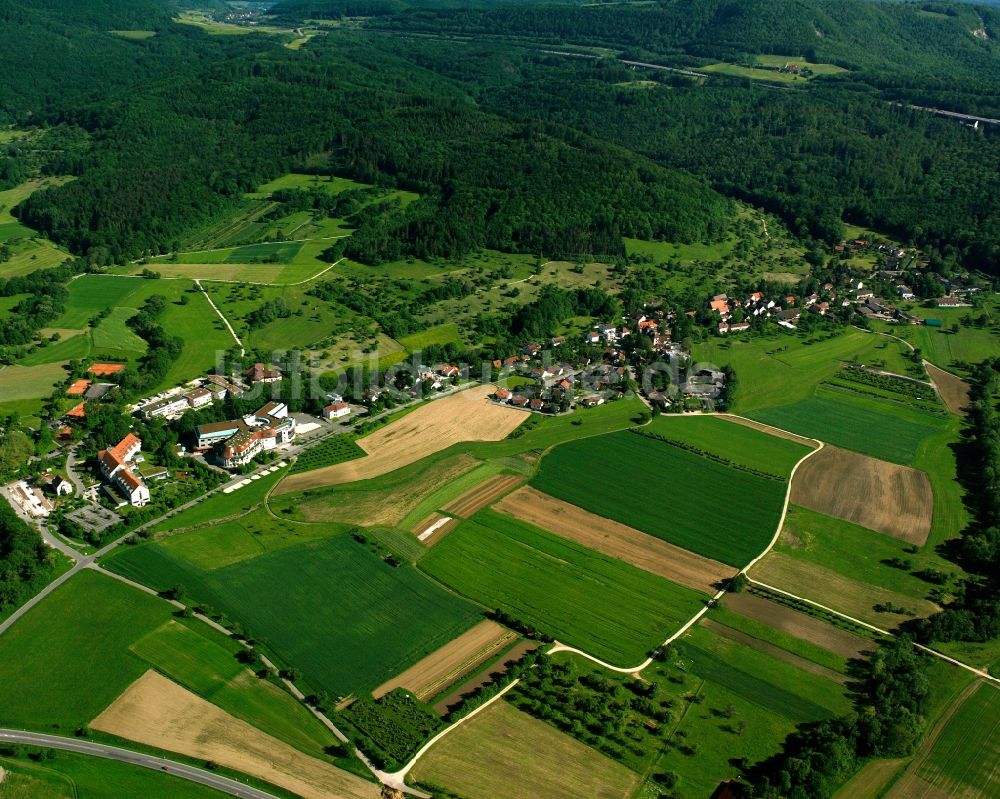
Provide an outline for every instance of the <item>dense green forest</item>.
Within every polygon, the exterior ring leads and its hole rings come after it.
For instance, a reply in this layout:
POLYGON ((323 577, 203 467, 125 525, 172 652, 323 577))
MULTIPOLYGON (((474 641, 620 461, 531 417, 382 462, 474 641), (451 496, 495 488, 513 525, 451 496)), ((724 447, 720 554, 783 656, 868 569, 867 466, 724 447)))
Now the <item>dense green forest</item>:
POLYGON ((8 503, 0 501, 0 618, 2 618, 39 590, 51 579, 53 569, 51 555, 35 530, 20 519, 8 503))
MULTIPOLYGON (((34 195, 20 210, 22 220, 98 264, 174 250, 185 232, 233 209, 256 184, 294 168, 326 172, 420 192, 419 202, 365 208, 350 220, 358 230, 339 253, 373 264, 406 256, 456 256, 484 247, 556 257, 583 254, 621 256, 624 236, 685 242, 719 240, 730 227, 734 208, 724 197, 746 200, 780 214, 798 235, 832 242, 841 236, 841 219, 883 229, 986 270, 1000 270, 1000 176, 1000 130, 979 131, 901 106, 888 98, 945 84, 991 108, 1000 68, 994 44, 967 33, 977 19, 991 32, 994 12, 950 4, 928 18, 912 6, 808 0, 737 4, 708 0, 602 7, 411 9, 367 21, 378 31, 334 30, 295 52, 264 36, 216 37, 169 21, 158 4, 134 3, 119 23, 121 0, 72 14, 65 11, 66 0, 47 0, 32 11, 4 0, 32 36, 52 36, 56 18, 95 55, 67 71, 65 50, 55 47, 45 69, 76 76, 66 87, 25 65, 0 92, 0 114, 78 132, 79 144, 59 165, 79 179, 34 195), (511 36, 541 42, 570 41, 618 46, 631 53, 671 53, 684 63, 769 51, 839 62, 853 71, 787 90, 722 76, 706 80, 631 70, 611 59, 565 58, 499 40, 511 36), (105 32, 119 25, 157 29, 154 38, 126 42, 105 32), (103 60, 122 46, 128 51, 110 70, 103 60), (474 42, 451 39, 454 32, 478 36, 474 42), (642 91, 631 85, 637 77, 653 82, 642 91)), ((302 2, 278 7, 285 14, 339 13, 340 3, 302 2)), ((10 182, 26 170, 16 152, 3 162, 10 182)))

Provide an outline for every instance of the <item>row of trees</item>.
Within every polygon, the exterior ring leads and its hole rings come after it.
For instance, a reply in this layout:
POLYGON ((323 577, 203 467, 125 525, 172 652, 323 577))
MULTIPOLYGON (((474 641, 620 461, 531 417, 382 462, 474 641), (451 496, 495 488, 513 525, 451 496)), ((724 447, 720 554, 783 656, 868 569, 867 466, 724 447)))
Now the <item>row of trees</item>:
POLYGON ((52 577, 52 564, 49 551, 34 530, 21 520, 7 502, 0 503, 0 618, 4 617, 43 587, 52 577))

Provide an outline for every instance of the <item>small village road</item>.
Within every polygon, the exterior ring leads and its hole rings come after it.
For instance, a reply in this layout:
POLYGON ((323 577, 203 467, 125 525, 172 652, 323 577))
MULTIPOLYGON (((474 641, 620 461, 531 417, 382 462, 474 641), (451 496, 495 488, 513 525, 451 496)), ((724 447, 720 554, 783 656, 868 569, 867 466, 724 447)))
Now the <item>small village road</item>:
POLYGON ((0 742, 43 747, 103 758, 150 769, 206 786, 229 795, 243 799, 278 799, 275 795, 206 770, 164 758, 81 739, 7 729, 0 729, 0 742))

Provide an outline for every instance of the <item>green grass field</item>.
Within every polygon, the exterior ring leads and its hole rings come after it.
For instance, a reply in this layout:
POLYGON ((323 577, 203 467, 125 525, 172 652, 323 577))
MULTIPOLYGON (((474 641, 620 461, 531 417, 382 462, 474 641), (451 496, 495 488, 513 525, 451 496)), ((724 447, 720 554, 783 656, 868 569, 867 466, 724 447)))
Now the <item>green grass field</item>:
POLYGON ((86 275, 69 283, 68 289, 69 294, 64 313, 52 323, 53 328, 82 329, 98 313, 106 308, 112 308, 121 305, 128 296, 137 290, 141 281, 133 278, 108 276, 86 275))
POLYGON ((92 334, 94 348, 101 352, 120 352, 125 356, 143 355, 147 348, 146 342, 135 334, 125 323, 137 313, 138 308, 126 307, 115 307, 93 330, 92 334))
POLYGON ((783 715, 793 721, 814 721, 848 713, 852 706, 842 685, 809 672, 724 637, 717 635, 702 627, 695 627, 681 639, 682 659, 690 662, 691 671, 728 689, 768 711, 783 715))
POLYGON ((914 464, 921 446, 925 439, 948 428, 948 421, 934 415, 909 409, 894 403, 864 398, 849 393, 820 388, 813 397, 790 404, 751 412, 749 416, 765 423, 885 460, 908 465, 914 464))
POLYGON ((443 591, 407 565, 395 569, 348 536, 340 535, 274 551, 208 573, 155 543, 121 551, 107 562, 107 567, 159 589, 181 584, 191 598, 211 605, 253 632, 281 661, 299 668, 309 684, 338 696, 369 690, 473 625, 481 616, 471 603, 443 591))
POLYGON ((399 343, 406 349, 412 352, 422 350, 430 345, 443 345, 451 343, 459 344, 461 341, 457 324, 453 323, 447 323, 398 339, 399 343))
POLYGON ((224 794, 168 774, 124 763, 65 752, 58 752, 53 759, 35 761, 0 757, 0 765, 6 772, 6 777, 0 789, 0 795, 6 799, 118 799, 141 796, 145 799, 222 799, 224 794))
POLYGON ((932 585, 915 576, 912 572, 930 568, 957 573, 957 567, 937 554, 930 546, 914 554, 905 552, 906 543, 869 530, 863 527, 796 506, 790 506, 782 536, 775 549, 802 560, 811 562, 857 580, 887 589, 915 599, 925 599, 932 585), (895 558, 909 560, 912 564, 912 571, 906 571, 887 565, 883 562, 895 558))
POLYGON ((982 684, 958 709, 942 731, 924 762, 917 768, 917 776, 934 786, 942 795, 987 798, 1000 794, 1000 775, 996 766, 1000 759, 1000 693, 995 686, 982 684))
POLYGON ((635 665, 702 605, 698 594, 616 560, 550 534, 532 526, 488 510, 484 510, 439 541, 419 562, 419 567, 443 583, 490 608, 497 607, 567 643, 622 666, 635 665))
POLYGON ((635 434, 624 432, 562 444, 546 455, 532 484, 538 489, 597 514, 615 520, 711 558, 740 567, 760 553, 774 535, 779 519, 786 489, 784 481, 770 480, 725 466, 666 443, 635 434))
POLYGON ((271 487, 289 471, 287 467, 252 482, 248 485, 228 494, 219 492, 189 508, 166 519, 152 528, 153 534, 209 524, 219 519, 249 512, 254 507, 260 504, 271 487))
POLYGON ((653 420, 648 429, 667 438, 706 450, 743 466, 773 474, 787 476, 798 461, 809 452, 809 448, 793 441, 768 434, 718 417, 690 415, 661 415, 653 420))
POLYGON ((152 667, 239 717, 305 751, 317 754, 334 739, 289 694, 252 676, 234 657, 238 644, 196 621, 182 623, 171 620, 173 608, 162 600, 147 595, 106 576, 86 570, 70 580, 7 632, 0 650, 0 724, 68 734, 91 721, 132 682, 152 667))

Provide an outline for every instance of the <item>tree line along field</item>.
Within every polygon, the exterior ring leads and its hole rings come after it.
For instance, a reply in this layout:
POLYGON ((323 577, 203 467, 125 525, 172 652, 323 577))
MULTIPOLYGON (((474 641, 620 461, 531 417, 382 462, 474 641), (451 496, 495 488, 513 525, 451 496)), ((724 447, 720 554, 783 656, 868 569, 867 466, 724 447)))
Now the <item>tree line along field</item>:
POLYGON ((173 606, 105 576, 86 570, 55 591, 4 635, 4 646, 0 648, 0 724, 66 735, 91 721, 137 678, 151 667, 231 713, 306 752, 319 756, 334 737, 288 694, 273 684, 254 677, 234 657, 240 645, 199 622, 172 619, 173 606))
POLYGON ((477 622, 482 614, 473 604, 439 588, 406 564, 394 568, 349 535, 335 535, 257 555, 210 571, 157 543, 122 550, 105 564, 118 573, 163 591, 180 584, 192 601, 206 603, 251 631, 281 662, 300 668, 307 683, 339 697, 372 689, 477 622))
POLYGON ((569 442, 553 449, 543 460, 531 484, 539 490, 604 517, 612 519, 721 562, 741 567, 762 552, 773 535, 781 514, 786 484, 783 480, 768 479, 721 464, 675 446, 634 433, 623 432, 569 442), (631 486, 630 492, 624 492, 622 486, 631 486))
POLYGON ((507 516, 486 509, 451 532, 418 560, 419 568, 447 586, 489 608, 497 608, 555 638, 619 665, 634 665, 700 607, 703 595, 507 516))

